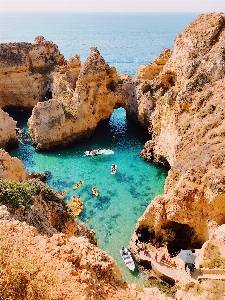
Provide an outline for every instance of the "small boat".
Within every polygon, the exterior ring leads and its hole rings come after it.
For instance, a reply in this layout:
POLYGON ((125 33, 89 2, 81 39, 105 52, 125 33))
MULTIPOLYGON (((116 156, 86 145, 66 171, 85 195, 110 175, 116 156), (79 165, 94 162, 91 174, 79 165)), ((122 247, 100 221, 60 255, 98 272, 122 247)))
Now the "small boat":
POLYGON ((65 198, 63 197, 67 194, 67 190, 64 190, 61 192, 56 193, 63 198, 65 198))
POLYGON ((109 149, 99 149, 97 150, 89 150, 84 152, 85 156, 96 156, 100 155, 105 154, 105 155, 114 154, 114 151, 109 149))
POLYGON ((136 270, 135 269, 135 264, 130 252, 129 252, 127 248, 122 247, 122 249, 120 251, 121 256, 126 266, 132 271, 136 270))
POLYGON ((84 182, 85 181, 81 181, 79 182, 75 185, 74 185, 72 189, 74 190, 80 187, 84 182))
POLYGON ((116 174, 117 170, 117 165, 113 164, 111 166, 111 173, 112 175, 116 174))
POLYGON ((92 187, 92 189, 91 187, 92 193, 93 195, 98 196, 99 194, 98 190, 97 189, 92 187))

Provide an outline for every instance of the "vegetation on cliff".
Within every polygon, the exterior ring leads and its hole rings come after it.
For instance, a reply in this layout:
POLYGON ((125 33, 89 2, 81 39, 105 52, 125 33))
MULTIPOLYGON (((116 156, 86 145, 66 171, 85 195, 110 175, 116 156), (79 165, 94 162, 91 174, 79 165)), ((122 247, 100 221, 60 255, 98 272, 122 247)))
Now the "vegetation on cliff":
POLYGON ((62 197, 58 196, 55 191, 54 191, 46 184, 37 179, 33 179, 20 182, 9 180, 0 180, 0 203, 8 205, 10 207, 16 209, 23 205, 26 209, 30 205, 34 203, 34 197, 42 195, 46 202, 51 201, 66 203, 62 199, 62 197))

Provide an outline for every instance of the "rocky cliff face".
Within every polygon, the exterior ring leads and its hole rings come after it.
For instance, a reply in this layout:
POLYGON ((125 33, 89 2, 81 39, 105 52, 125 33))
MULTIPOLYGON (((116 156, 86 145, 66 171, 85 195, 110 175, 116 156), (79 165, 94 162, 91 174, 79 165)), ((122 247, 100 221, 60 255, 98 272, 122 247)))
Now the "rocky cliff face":
POLYGON ((224 54, 225 42, 225 14, 216 14, 200 15, 197 19, 187 26, 185 30, 176 37, 173 51, 159 73, 155 75, 155 70, 148 81, 150 93, 149 104, 154 99, 155 105, 150 115, 150 124, 149 129, 152 134, 152 141, 147 142, 141 155, 147 159, 163 163, 171 167, 165 185, 165 194, 157 197, 147 208, 137 225, 140 228, 144 228, 168 241, 170 250, 200 247, 211 235, 217 227, 225 222, 224 205, 225 194, 224 175, 224 149, 225 145, 224 134, 224 108, 225 58, 224 54))
MULTIPOLYGON (((28 123, 32 141, 36 148, 40 150, 45 150, 57 146, 64 146, 75 141, 75 140, 89 136, 94 130, 100 121, 104 120, 110 117, 114 108, 122 106, 128 110, 128 116, 134 119, 136 115, 136 106, 133 94, 133 86, 131 82, 131 78, 127 75, 118 75, 114 67, 109 67, 104 60, 96 48, 91 48, 91 54, 81 68, 77 80, 75 80, 70 68, 60 68, 54 73, 53 78, 54 85, 53 94, 54 99, 43 103, 39 103, 34 109, 31 117, 28 123)), ((69 62, 70 67, 73 62, 69 62)))
POLYGON ((94 232, 86 228, 84 224, 77 221, 64 201, 46 185, 37 180, 22 180, 22 177, 29 177, 23 169, 23 164, 18 159, 12 158, 3 150, 1 150, 0 166, 3 171, 0 182, 0 204, 4 203, 6 205, 0 205, 0 261, 1 267, 0 290, 1 296, 13 299, 23 298, 36 299, 85 299, 138 299, 146 300, 155 297, 159 299, 167 299, 156 289, 143 289, 135 285, 129 285, 123 281, 116 263, 105 252, 98 248, 94 232), (31 193, 33 201, 26 201, 28 189, 31 193), (15 209, 16 197, 21 205, 15 209), (20 186, 11 181, 25 183, 20 186), (14 194, 12 189, 16 190, 14 194))
MULTIPOLYGON (((58 50, 57 46, 51 42, 45 41, 44 37, 36 37, 34 44, 26 43, 17 43, 1 44, 0 51, 1 60, 0 69, 1 78, 0 79, 1 86, 0 91, 0 108, 11 107, 21 107, 29 109, 33 109, 32 115, 28 122, 31 139, 34 146, 39 150, 47 150, 51 148, 65 146, 73 142, 78 139, 89 136, 95 129, 99 122, 110 117, 114 108, 123 107, 127 110, 127 117, 134 120, 138 120, 137 115, 137 105, 135 89, 135 84, 130 76, 126 74, 119 75, 114 67, 109 67, 96 48, 91 48, 90 56, 82 66, 81 64, 79 54, 66 61, 58 50), (48 102, 44 102, 48 87, 53 94, 48 102)), ((6 140, 2 145, 3 147, 10 142, 14 142, 12 134, 10 136, 5 129, 2 134, 6 140)), ((3 122, 0 118, 0 126, 4 127, 1 123, 3 122)))
POLYGON ((0 148, 4 148, 5 149, 8 145, 17 143, 16 130, 16 126, 17 122, 12 119, 7 113, 0 109, 0 148))
MULTIPOLYGON (((33 45, 25 43, 19 52, 20 44, 1 45, 5 66, 2 62, 2 86, 0 107, 7 106, 3 99, 7 99, 7 105, 22 105, 26 107, 35 107, 29 122, 30 133, 35 147, 42 150, 61 145, 66 145, 93 132, 99 121, 106 119, 110 116, 114 108, 121 106, 126 108, 129 117, 139 121, 152 135, 152 140, 147 142, 141 154, 145 159, 170 166, 170 170, 165 185, 165 193, 155 198, 138 221, 137 228, 156 236, 167 242, 169 251, 192 248, 202 248, 203 263, 208 260, 207 252, 212 253, 211 244, 215 243, 221 246, 214 236, 219 226, 225 223, 225 180, 224 168, 225 160, 224 145, 225 109, 224 105, 225 65, 225 15, 221 13, 201 15, 194 21, 176 38, 173 52, 167 49, 149 65, 140 67, 133 80, 127 75, 118 75, 114 68, 107 65, 96 48, 92 48, 90 56, 82 67, 78 55, 66 63, 52 43, 48 42, 39 37, 33 45), (45 102, 39 102, 49 82, 53 84, 53 99, 45 102), (12 90, 13 85, 20 87, 24 84, 23 93, 18 95, 19 88, 12 90), (32 87, 32 94, 26 88, 30 83, 32 87), (53 49, 52 57, 47 54, 49 49, 53 49), (6 63, 10 48, 10 62, 6 63), (51 64, 45 67, 44 60, 51 64), (21 51, 27 55, 18 56, 21 51), (42 57, 36 53, 45 53, 42 57)), ((49 235, 61 231, 70 236, 83 231, 82 235, 89 234, 83 229, 76 230, 78 224, 53 217, 57 213, 64 217, 60 206, 46 206, 43 196, 39 195, 35 203, 25 215, 14 212, 13 217, 35 226, 39 231, 49 235), (63 227, 58 226, 62 221, 63 227)), ((21 166, 16 171, 2 158, 1 172, 8 179, 12 179, 12 173, 19 182, 23 178, 21 166)), ((177 294, 177 299, 186 299, 193 296, 202 299, 197 293, 197 289, 180 282, 180 290, 177 294)), ((82 274, 88 274, 88 280, 84 279, 86 290, 97 283, 91 280, 92 274, 88 273, 87 262, 82 270, 82 274)), ((139 296, 135 289, 128 297, 132 299, 133 294, 137 300, 139 296)), ((4 210, 4 217, 11 221, 10 215, 4 210)), ((110 281, 118 283, 112 275, 104 285, 110 281)), ((107 291, 112 299, 113 291, 107 291)), ((95 298, 96 288, 91 295, 95 298)), ((213 282, 210 294, 215 287, 213 282)), ((7 155, 2 151, 2 157, 7 155)))
POLYGON ((28 175, 27 171, 24 170, 24 166, 22 162, 17 158, 15 157, 11 157, 5 150, 1 149, 0 150, 0 179, 11 180, 17 181, 21 181, 25 180, 28 176, 28 175))
POLYGON ((50 237, 39 235, 34 227, 28 226, 27 224, 16 221, 0 220, 1 242, 0 247, 1 257, 0 255, 1 271, 0 286, 1 296, 13 299, 24 298, 25 296, 31 300, 40 299, 50 300, 55 299, 69 300, 80 299, 91 299, 95 300, 106 299, 112 299, 116 300, 123 299, 139 300, 156 299, 169 299, 160 294, 156 288, 147 290, 139 288, 135 285, 129 285, 122 280, 117 266, 113 260, 103 251, 95 245, 89 243, 85 237, 72 237, 68 239, 64 234, 55 234, 50 237))
MULTIPOLYGON (((0 147, 4 148, 8 145, 17 142, 15 127, 16 127, 16 122, 11 119, 7 114, 1 110, 7 107, 20 107, 28 109, 32 109, 39 101, 43 101, 48 88, 52 89, 53 83, 52 73, 56 66, 61 66, 67 64, 64 58, 60 53, 57 46, 51 42, 47 41, 41 36, 40 36, 35 39, 34 43, 16 43, 0 44, 0 130, 0 147)), ((69 63, 74 77, 78 76, 77 75, 75 59, 71 59, 69 63)))
POLYGON ((10 43, 6 44, 2 43, 0 45, 0 108, 3 108, 7 106, 18 106, 31 109, 36 105, 38 101, 42 101, 48 88, 52 82, 52 72, 56 65, 62 65, 67 63, 64 58, 60 53, 57 46, 51 42, 45 40, 43 37, 40 36, 35 39, 34 43, 10 43))
POLYGON ((19 220, 35 227, 40 234, 44 234, 50 236, 56 233, 63 232, 67 237, 74 236, 86 236, 92 244, 96 244, 95 232, 87 229, 83 223, 78 222, 62 197, 51 189, 48 185, 36 179, 29 179, 35 176, 30 174, 24 169, 24 165, 19 159, 12 157, 4 150, 0 148, 0 181, 0 202, 8 206, 3 209, 3 218, 10 220, 19 220), (12 182, 27 183, 25 185, 17 185, 12 182), (12 183, 11 185, 7 184, 8 180, 12 183), (27 200, 31 195, 31 200, 27 200))

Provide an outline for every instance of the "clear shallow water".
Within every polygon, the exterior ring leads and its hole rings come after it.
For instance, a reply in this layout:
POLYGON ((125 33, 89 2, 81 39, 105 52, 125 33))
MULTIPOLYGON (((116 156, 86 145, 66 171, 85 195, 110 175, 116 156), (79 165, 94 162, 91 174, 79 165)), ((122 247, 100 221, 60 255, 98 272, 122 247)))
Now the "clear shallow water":
MULTIPOLYGON (((148 137, 143 135, 141 131, 126 119, 124 110, 118 108, 109 120, 100 125, 93 136, 85 142, 79 143, 67 149, 56 150, 49 153, 37 153, 30 143, 20 144, 18 148, 13 150, 10 154, 21 159, 30 172, 40 172, 51 171, 51 176, 47 182, 58 191, 68 189, 68 199, 73 195, 81 194, 85 207, 80 219, 96 232, 99 246, 115 259, 119 266, 123 276, 128 282, 142 283, 142 275, 137 273, 131 274, 123 263, 118 251, 122 245, 127 245, 138 219, 143 213, 146 207, 155 196, 162 193, 167 172, 164 168, 144 162, 138 155, 148 137), (104 155, 96 157, 84 157, 83 154, 87 149, 112 149, 115 153, 111 155, 104 155), (110 167, 112 163, 118 164, 118 172, 114 176, 110 174, 110 167), (82 179, 85 183, 76 191, 72 190, 72 186, 82 179), (92 196, 90 189, 95 186, 100 192, 98 197, 92 196)), ((90 14, 74 13, 4 13, 0 12, 0 42, 33 42, 36 36, 41 35, 57 44, 62 54, 68 59, 78 53, 83 63, 89 55, 91 46, 96 46, 108 64, 115 67, 119 73, 129 73, 132 77, 140 65, 150 63, 166 48, 173 49, 174 38, 199 14, 165 14, 161 13, 139 14, 110 14, 94 13, 90 14)), ((26 128, 27 115, 15 113, 14 117, 18 121, 18 127, 26 128)))
MULTIPOLYGON (((89 140, 78 143, 69 148, 52 151, 48 153, 44 153, 36 152, 30 143, 20 143, 18 148, 11 151, 10 154, 21 159, 29 172, 38 172, 43 173, 47 171, 51 171, 51 175, 47 182, 52 188, 58 191, 68 190, 66 197, 69 201, 72 195, 78 196, 80 194, 84 203, 85 207, 79 219, 87 224, 87 226, 95 231, 98 239, 98 245, 110 255, 114 258, 119 266, 124 278, 130 282, 141 282, 142 280, 137 272, 133 276, 123 263, 118 250, 124 245, 127 246, 138 219, 143 213, 146 207, 156 195, 163 193, 163 189, 167 171, 164 167, 155 166, 142 160, 139 155, 147 138, 134 124, 126 120, 126 114, 123 108, 115 110, 109 121, 106 121, 99 126, 94 134, 89 140), (90 149, 111 149, 115 153, 111 155, 105 155, 86 157, 83 152, 90 149), (110 170, 111 163, 115 163, 118 167, 116 175, 111 175, 110 170), (96 187, 99 191, 99 196, 97 197, 91 194, 91 187, 96 187), (84 181, 84 184, 76 190, 71 189, 80 180, 84 181)), ((20 118, 18 126, 26 128, 26 121, 27 117, 25 113, 24 119, 20 118)), ((15 113, 14 119, 18 119, 18 113, 15 113)))

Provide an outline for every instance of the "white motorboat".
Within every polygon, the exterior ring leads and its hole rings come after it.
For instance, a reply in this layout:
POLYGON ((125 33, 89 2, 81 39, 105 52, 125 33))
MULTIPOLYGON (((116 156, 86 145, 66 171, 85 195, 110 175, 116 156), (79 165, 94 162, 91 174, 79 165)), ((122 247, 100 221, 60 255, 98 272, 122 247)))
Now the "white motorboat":
POLYGON ((109 149, 100 149, 96 150, 89 150, 84 152, 85 156, 97 156, 103 154, 107 155, 114 154, 114 151, 109 149))
POLYGON ((135 264, 130 252, 129 252, 127 248, 122 247, 122 249, 120 251, 121 256, 126 266, 132 271, 136 270, 135 269, 135 264))

